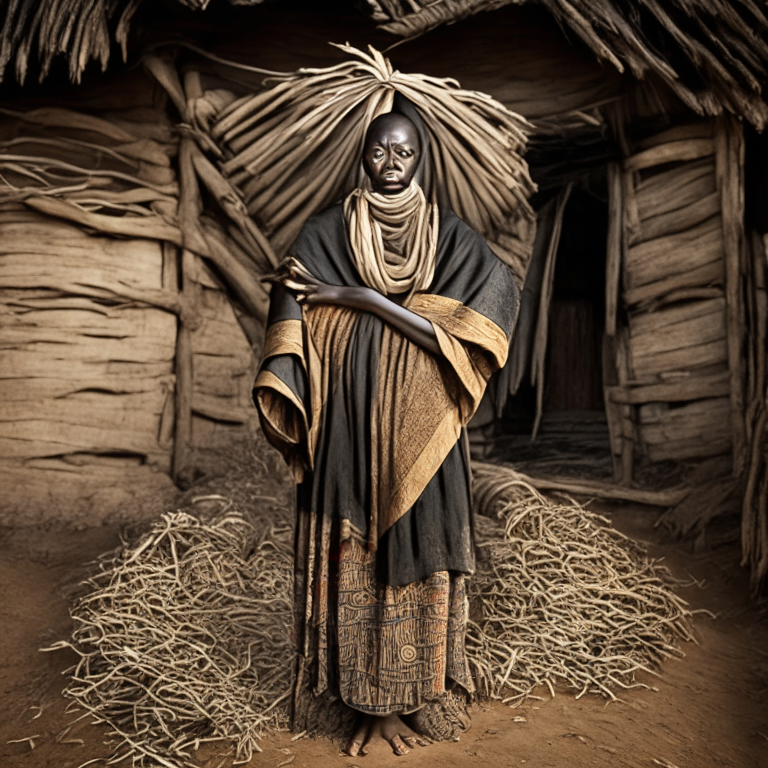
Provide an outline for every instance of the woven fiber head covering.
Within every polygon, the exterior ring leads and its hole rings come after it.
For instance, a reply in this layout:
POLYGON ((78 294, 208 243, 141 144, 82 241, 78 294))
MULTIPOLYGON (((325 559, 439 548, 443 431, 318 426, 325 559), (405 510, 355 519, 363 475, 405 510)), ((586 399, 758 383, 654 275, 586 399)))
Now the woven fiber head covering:
POLYGON ((437 199, 442 206, 449 206, 474 229, 492 242, 498 235, 515 236, 516 221, 534 219, 527 200, 534 188, 522 157, 529 123, 486 94, 461 89, 457 81, 397 72, 380 52, 370 47, 368 54, 347 45, 337 46, 350 56, 350 61, 323 69, 303 69, 265 81, 265 90, 233 102, 221 112, 211 130, 211 137, 225 154, 220 168, 242 195, 249 212, 267 236, 278 257, 286 254, 307 218, 330 206, 359 185, 362 150, 367 128, 376 116, 395 110, 409 117, 418 129, 423 142, 420 180, 428 199, 437 199))

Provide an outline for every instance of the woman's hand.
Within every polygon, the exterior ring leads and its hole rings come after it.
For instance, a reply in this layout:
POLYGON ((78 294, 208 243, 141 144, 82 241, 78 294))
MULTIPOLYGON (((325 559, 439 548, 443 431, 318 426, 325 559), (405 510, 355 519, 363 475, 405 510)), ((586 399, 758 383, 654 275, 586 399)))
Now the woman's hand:
POLYGON ((436 356, 441 357, 442 353, 432 325, 429 321, 401 306, 400 304, 368 287, 337 286, 325 283, 317 279, 298 260, 292 259, 286 263, 284 273, 278 277, 285 286, 296 293, 296 299, 301 305, 310 306, 324 304, 340 306, 372 313, 399 330, 412 341, 436 356))
POLYGON ((359 290, 353 287, 331 285, 323 282, 312 275, 303 265, 296 261, 291 261, 287 267, 287 274, 282 281, 285 286, 296 293, 296 299, 300 304, 310 306, 325 304, 350 307, 355 306, 354 295, 359 290))

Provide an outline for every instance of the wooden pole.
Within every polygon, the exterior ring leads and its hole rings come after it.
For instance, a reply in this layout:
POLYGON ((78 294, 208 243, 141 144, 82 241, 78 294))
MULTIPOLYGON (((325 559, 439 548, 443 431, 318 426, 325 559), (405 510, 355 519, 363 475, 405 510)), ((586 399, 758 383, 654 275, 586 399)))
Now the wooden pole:
POLYGON ((201 232, 199 219, 203 206, 192 158, 192 140, 186 137, 181 140, 179 159, 179 180, 180 186, 179 209, 179 222, 187 247, 182 251, 180 284, 182 310, 179 316, 175 359, 176 367, 176 413, 172 476, 176 484, 182 487, 192 480, 192 403, 194 383, 192 331, 198 321, 199 289, 192 279, 194 272, 194 255, 190 248, 207 252, 208 247, 201 232))
POLYGON ((768 244, 765 237, 758 240, 756 252, 755 250, 753 267, 755 272, 755 278, 757 333, 756 398, 761 398, 766 388, 766 345, 768 334, 768 296, 766 282, 766 256, 768 256, 768 244))
MULTIPOLYGON (((162 286, 164 291, 176 293, 178 308, 177 316, 181 315, 182 300, 180 294, 180 249, 172 243, 165 241, 162 245, 162 286)), ((176 417, 176 385, 167 385, 165 399, 159 425, 158 442, 161 447, 166 448, 172 453, 171 460, 172 466, 174 462, 173 454, 175 443, 176 417)), ((181 321, 177 319, 177 334, 176 345, 178 350, 178 329, 181 321)))
POLYGON ((536 387, 536 412, 532 435, 532 442, 536 438, 543 413, 543 395, 545 379, 545 369, 550 307, 553 289, 556 257, 559 245, 565 207, 570 195, 574 183, 570 183, 558 194, 553 227, 545 263, 535 336, 531 363, 532 373, 532 382, 536 387))
POLYGON ((742 566, 754 564, 758 547, 758 531, 759 525, 758 516, 766 511, 757 509, 754 501, 762 459, 760 451, 766 425, 767 412, 765 407, 761 407, 753 435, 749 468, 746 479, 742 510, 742 566))
POLYGON ((617 386, 618 382, 616 359, 617 336, 610 336, 606 333, 603 337, 602 354, 603 384, 604 401, 612 454, 614 478, 615 482, 621 482, 622 468, 621 457, 623 446, 621 408, 614 396, 616 392, 623 389, 617 386))
MULTIPOLYGON (((557 198, 551 198, 539 211, 534 245, 521 293, 520 302, 520 309, 507 364, 505 368, 508 374, 508 395, 515 396, 528 369, 533 344, 544 272, 554 220, 557 198)), ((497 416, 501 417, 501 412, 497 412, 497 416)))
POLYGON ((608 177, 609 216, 606 249, 606 299, 605 333, 612 338, 616 334, 618 302, 619 298, 620 270, 623 257, 624 228, 623 223, 623 188, 620 165, 611 162, 608 166, 607 179, 608 177))
POLYGON ((179 317, 175 358, 176 376, 175 433, 173 460, 173 479, 176 484, 183 487, 192 480, 192 405, 194 382, 192 335, 194 320, 197 288, 191 277, 194 273, 193 253, 185 249, 182 254, 182 298, 184 310, 179 317))
POLYGON ((750 287, 751 291, 750 336, 750 351, 751 359, 746 426, 746 442, 751 445, 752 435, 751 429, 754 425, 758 410, 764 400, 766 388, 766 336, 768 329, 768 298, 766 294, 766 259, 765 246, 761 235, 753 231, 750 238, 750 247, 749 254, 751 262, 748 273, 751 278, 750 287))
POLYGON ((190 250, 183 250, 181 275, 182 291, 182 311, 179 316, 176 352, 176 423, 174 449, 173 478, 177 485, 185 486, 191 482, 194 466, 192 426, 194 387, 194 357, 193 334, 199 328, 202 319, 203 289, 195 277, 199 273, 200 265, 195 261, 202 258, 190 250))
POLYGON ((718 122, 716 132, 716 173, 721 202, 724 244, 727 336, 728 360, 731 384, 731 419, 733 447, 734 475, 739 476, 744 472, 747 457, 744 392, 744 310, 742 292, 741 260, 744 230, 743 174, 744 152, 743 131, 740 123, 735 118, 723 117, 718 122))
MULTIPOLYGON (((628 487, 633 481, 634 450, 634 407, 629 404, 620 404, 622 446, 621 451, 621 484, 628 487)), ((627 388, 632 377, 630 369, 627 336, 627 329, 622 329, 623 331, 618 340, 616 357, 619 386, 623 388, 627 388)))

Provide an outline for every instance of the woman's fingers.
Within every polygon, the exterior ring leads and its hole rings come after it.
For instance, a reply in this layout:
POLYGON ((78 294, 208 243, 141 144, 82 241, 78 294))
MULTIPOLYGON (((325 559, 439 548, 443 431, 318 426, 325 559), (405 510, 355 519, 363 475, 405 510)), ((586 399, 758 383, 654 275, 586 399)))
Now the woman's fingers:
POLYGON ((296 291, 306 293, 313 293, 317 292, 319 286, 315 284, 295 281, 295 280, 288 279, 284 281, 284 285, 290 289, 296 291))
POLYGON ((300 263, 295 260, 289 267, 289 271, 294 275, 300 276, 306 279, 314 281, 317 279, 300 263))
POLYGON ((283 285, 294 292, 298 302, 309 304, 342 304, 341 293, 344 289, 337 286, 332 286, 322 282, 311 276, 305 278, 304 276, 296 277, 292 272, 292 276, 287 276, 282 279, 283 285))
POLYGON ((288 270, 291 275, 312 282, 319 282, 317 278, 314 276, 302 265, 297 263, 289 265, 288 270))

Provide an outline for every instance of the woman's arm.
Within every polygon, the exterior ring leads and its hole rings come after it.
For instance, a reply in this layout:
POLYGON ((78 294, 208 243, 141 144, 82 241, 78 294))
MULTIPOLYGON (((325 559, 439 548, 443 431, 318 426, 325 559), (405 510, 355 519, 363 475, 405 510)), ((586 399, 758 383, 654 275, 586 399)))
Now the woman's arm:
POLYGON ((339 305, 346 306, 375 314, 401 332, 412 341, 436 356, 442 355, 432 324, 427 320, 405 308, 373 289, 367 287, 355 288, 341 288, 349 293, 339 305))
POLYGON ((292 265, 289 270, 290 276, 283 281, 286 286, 297 293, 297 300, 302 304, 310 305, 329 304, 370 312, 378 316, 401 332, 409 339, 436 356, 442 355, 432 324, 427 320, 405 308, 373 289, 366 287, 354 287, 329 285, 320 281, 300 267, 292 265))

